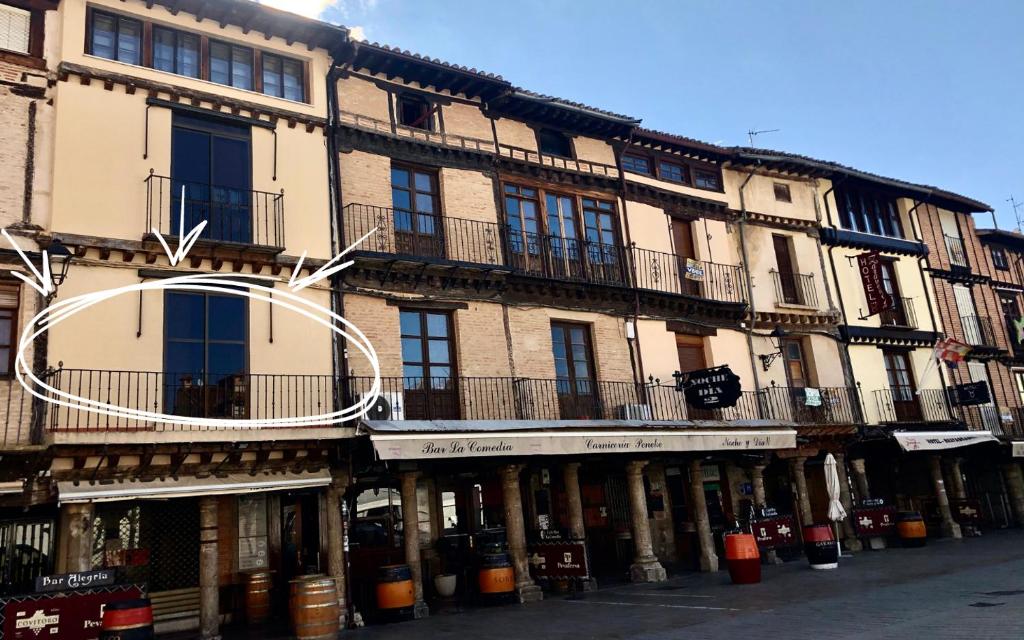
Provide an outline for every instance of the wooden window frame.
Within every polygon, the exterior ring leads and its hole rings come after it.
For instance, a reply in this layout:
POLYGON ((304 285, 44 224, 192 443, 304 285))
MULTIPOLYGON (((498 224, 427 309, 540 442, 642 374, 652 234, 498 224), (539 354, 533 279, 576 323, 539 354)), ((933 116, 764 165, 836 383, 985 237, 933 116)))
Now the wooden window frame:
POLYGON ((202 36, 194 33, 164 26, 146 23, 144 31, 144 58, 145 66, 167 73, 171 73, 187 78, 202 79, 203 75, 202 36), (174 72, 155 68, 155 32, 159 30, 169 32, 175 35, 174 48, 174 72), (194 36, 197 40, 197 76, 190 76, 180 72, 177 68, 178 64, 177 56, 182 36, 194 36))
POLYGON ((397 94, 394 101, 395 119, 395 123, 400 126, 428 132, 434 132, 438 129, 435 120, 435 114, 438 106, 422 94, 409 92, 402 92, 397 94), (415 124, 409 124, 402 122, 403 103, 421 103, 425 108, 424 115, 420 117, 425 119, 424 126, 419 126, 415 124))
MULTIPOLYGON (((424 369, 421 380, 431 380, 430 369, 434 364, 429 359, 429 337, 427 329, 427 316, 431 314, 436 315, 443 315, 446 319, 446 328, 447 334, 445 338, 449 348, 449 361, 450 377, 453 391, 458 384, 458 342, 455 330, 454 314, 453 310, 404 305, 399 307, 399 317, 403 313, 414 313, 419 316, 420 328, 420 336, 415 336, 403 334, 399 321, 399 345, 403 370, 402 375, 403 381, 406 377, 404 370, 406 363, 405 354, 401 352, 401 341, 406 338, 420 340, 422 353, 420 358, 426 358, 417 363, 410 361, 413 366, 419 366, 424 369)), ((445 366, 437 362, 436 366, 445 366)))
POLYGON ((637 172, 623 166, 623 170, 642 175, 647 175, 674 184, 702 190, 724 193, 724 179, 719 165, 663 153, 654 153, 632 147, 622 153, 623 157, 627 156, 646 159, 651 169, 647 174, 637 172), (680 181, 667 178, 662 170, 662 162, 682 168, 685 175, 685 181, 680 181), (696 185, 695 174, 699 171, 714 176, 717 186, 713 188, 696 185))
POLYGON ((135 66, 144 66, 147 59, 146 32, 149 31, 146 21, 134 16, 89 7, 87 14, 87 22, 85 52, 89 55, 112 61, 135 66), (115 22, 115 38, 114 42, 115 56, 118 49, 118 42, 120 38, 120 21, 123 19, 139 23, 139 63, 126 62, 116 58, 105 58, 94 53, 93 46, 94 21, 97 14, 113 18, 115 22))
POLYGON ((0 62, 7 62, 13 64, 41 70, 46 68, 44 56, 45 24, 45 10, 38 7, 36 3, 31 0, 3 0, 4 5, 30 12, 28 53, 24 53, 11 50, 0 50, 0 62))
POLYGON ((790 186, 789 184, 777 182, 773 182, 773 190, 776 202, 792 203, 792 198, 790 186))
POLYGON ((577 239, 581 244, 585 242, 585 224, 583 199, 589 199, 601 202, 608 202, 612 204, 611 212, 615 220, 615 246, 623 246, 622 219, 616 198, 607 194, 600 194, 592 192, 582 192, 559 189, 548 189, 546 183, 537 183, 515 179, 501 181, 502 209, 501 213, 504 224, 508 225, 508 212, 506 200, 506 196, 512 196, 521 200, 533 200, 532 198, 506 192, 506 187, 511 187, 519 189, 528 188, 536 191, 536 198, 539 227, 537 235, 542 239, 553 235, 548 227, 547 195, 552 195, 572 198, 574 202, 574 223, 580 235, 577 239))
POLYGON ((259 65, 260 69, 259 82, 261 88, 261 92, 266 95, 292 101, 297 101, 285 95, 285 67, 288 62, 299 62, 299 75, 298 80, 299 90, 302 94, 301 99, 297 102, 303 102, 307 92, 307 70, 305 65, 300 61, 296 59, 274 53, 261 51, 257 51, 256 55, 259 57, 259 65), (266 70, 264 66, 264 61, 268 58, 272 58, 280 61, 280 70, 277 75, 280 82, 281 91, 281 95, 276 95, 267 93, 264 81, 266 70))
POLYGON ((907 239, 897 203, 896 197, 881 191, 868 189, 836 187, 834 194, 840 225, 844 229, 878 236, 907 239), (892 233, 887 232, 886 227, 890 225, 892 233))
POLYGON ((207 49, 208 57, 205 63, 208 79, 216 84, 246 91, 261 92, 257 90, 257 76, 262 81, 262 69, 257 70, 256 57, 256 49, 250 46, 237 44, 224 40, 209 38, 209 45, 207 49), (229 48, 230 56, 228 60, 228 75, 233 83, 234 77, 234 53, 236 49, 247 50, 251 56, 250 88, 238 87, 232 84, 222 83, 212 80, 212 49, 214 45, 223 45, 229 48))
MULTIPOLYGON (((582 328, 584 333, 587 362, 591 374, 589 378, 593 385, 593 395, 598 396, 599 375, 596 365, 596 354, 594 349, 593 328, 589 323, 567 320, 553 319, 550 322, 550 330, 557 329, 564 331, 567 337, 573 328, 582 328)), ((574 382, 577 378, 572 356, 571 350, 567 350, 567 360, 570 364, 571 369, 570 376, 574 382)), ((552 339, 551 353, 554 361, 554 344, 552 339)), ((553 371, 553 376, 557 379, 557 371, 553 371)), ((566 342, 567 346, 571 348, 571 342, 566 342)))
POLYGON ((534 130, 537 147, 539 154, 559 158, 574 160, 578 159, 575 143, 574 136, 564 131, 550 127, 539 127, 534 130), (556 134, 565 138, 568 144, 569 155, 565 155, 547 152, 543 150, 542 137, 544 133, 551 133, 556 134))
POLYGON ((1010 269, 1009 260, 1006 251, 1003 247, 992 246, 990 249, 990 255, 991 255, 994 268, 1003 271, 1009 271, 1010 269), (997 255, 1000 256, 997 260, 997 255))
POLYGON ((19 334, 19 328, 22 302, 21 289, 20 284, 10 281, 0 281, 0 287, 6 289, 10 288, 15 292, 16 300, 14 307, 0 307, 0 315, 9 313, 11 325, 9 337, 9 344, 0 346, 6 346, 8 349, 8 365, 6 373, 0 373, 0 379, 10 379, 14 377, 15 369, 15 364, 19 334))
POLYGON ((657 162, 657 172, 660 179, 677 184, 689 186, 693 186, 693 172, 691 168, 688 164, 674 161, 662 158, 659 158, 657 162), (677 180, 667 177, 666 173, 663 169, 663 165, 679 168, 682 172, 682 180, 677 180))
POLYGON ((655 172, 652 160, 649 156, 632 153, 624 153, 622 157, 622 169, 640 175, 655 177, 655 172), (626 159, 643 161, 647 167, 647 171, 640 171, 634 168, 626 166, 626 159))

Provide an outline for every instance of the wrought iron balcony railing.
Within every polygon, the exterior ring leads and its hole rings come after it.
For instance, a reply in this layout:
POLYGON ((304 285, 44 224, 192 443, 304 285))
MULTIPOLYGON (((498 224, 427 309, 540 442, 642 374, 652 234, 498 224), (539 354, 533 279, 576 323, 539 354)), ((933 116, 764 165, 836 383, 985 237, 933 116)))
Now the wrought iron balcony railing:
POLYGON ((961 325, 965 340, 969 345, 977 347, 988 347, 993 348, 997 346, 990 318, 974 315, 960 316, 961 325))
POLYGON ((766 417, 801 424, 832 425, 853 425, 862 423, 861 413, 856 390, 851 387, 832 387, 812 389, 793 387, 772 386, 762 390, 763 404, 766 408, 766 417))
POLYGON ((961 237, 944 234, 944 239, 951 266, 966 268, 969 266, 965 244, 961 237))
MULTIPOLYGON (((61 391, 86 400, 119 408, 193 418, 209 418, 238 420, 302 418, 333 412, 336 388, 330 375, 228 374, 224 375, 113 370, 60 369, 49 374, 48 384, 61 391)), ((194 431, 207 429, 191 425, 153 422, 148 419, 96 413, 79 408, 48 404, 45 424, 51 432, 129 431, 133 432, 194 431)))
POLYGON ((777 305, 794 305, 817 308, 818 304, 817 292, 813 275, 789 272, 781 272, 773 269, 771 271, 774 281, 777 305))
POLYGON ((179 222, 182 208, 184 208, 185 229, 190 230, 203 221, 208 222, 199 239, 219 244, 258 246, 283 250, 285 245, 284 216, 284 192, 273 193, 195 182, 190 182, 157 175, 151 172, 145 180, 147 187, 146 222, 144 237, 148 237, 154 227, 166 238, 176 238, 179 232, 179 222))
POLYGON ((739 266, 689 259, 674 254, 638 248, 632 248, 632 253, 636 270, 636 287, 642 289, 688 295, 725 302, 744 302, 746 298, 742 270, 739 266))
POLYGON ((1003 424, 1002 429, 1003 435, 1016 438, 1024 438, 1024 407, 1012 407, 1010 411, 1012 418, 1012 422, 1003 424))
POLYGON ((889 309, 883 310, 879 315, 880 322, 882 327, 888 327, 904 329, 918 329, 918 324, 913 299, 908 297, 900 297, 894 297, 894 306, 889 309))
POLYGON ((954 407, 954 413, 957 420, 965 425, 967 429, 977 431, 987 431, 997 435, 1003 435, 1003 424, 1001 418, 1002 410, 994 405, 989 406, 975 405, 954 407))
POLYGON ((944 389, 924 389, 915 391, 911 386, 901 386, 887 389, 873 391, 880 424, 909 423, 931 423, 952 422, 953 418, 950 413, 944 389))

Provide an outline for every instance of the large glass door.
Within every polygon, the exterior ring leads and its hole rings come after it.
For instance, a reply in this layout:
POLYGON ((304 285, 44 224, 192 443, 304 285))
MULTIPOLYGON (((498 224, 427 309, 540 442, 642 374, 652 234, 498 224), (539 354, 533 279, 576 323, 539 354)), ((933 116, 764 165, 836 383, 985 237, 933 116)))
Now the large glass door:
POLYGON ((893 406, 893 412, 897 421, 921 421, 922 413, 916 394, 916 389, 908 356, 905 352, 897 351, 884 351, 884 358, 893 406))
POLYGON ((391 173, 392 186, 393 218, 396 249, 397 253, 430 257, 444 257, 445 253, 443 226, 439 214, 438 182, 436 174, 428 171, 399 166, 394 166, 391 173))
POLYGON ((593 361, 589 329, 585 325, 562 323, 551 323, 552 344, 556 376, 556 385, 561 419, 570 419, 601 418, 601 411, 593 369, 593 361))
POLYGON ((542 246, 543 236, 541 232, 540 209, 537 189, 516 185, 504 185, 506 215, 508 230, 507 240, 510 266, 528 273, 540 274, 543 270, 542 246))
POLYGON ((404 403, 407 419, 457 419, 459 415, 459 405, 454 373, 454 351, 451 315, 445 312, 435 311, 403 310, 400 316, 404 387, 404 403))
POLYGON ((552 277, 573 278, 582 278, 584 274, 579 234, 576 221, 575 199, 570 196, 548 193, 545 199, 547 230, 547 242, 549 250, 549 264, 552 277))
POLYGON ((621 284, 625 282, 624 266, 622 262, 619 247, 614 206, 612 202, 583 197, 582 202, 587 264, 592 281, 614 284, 621 284))

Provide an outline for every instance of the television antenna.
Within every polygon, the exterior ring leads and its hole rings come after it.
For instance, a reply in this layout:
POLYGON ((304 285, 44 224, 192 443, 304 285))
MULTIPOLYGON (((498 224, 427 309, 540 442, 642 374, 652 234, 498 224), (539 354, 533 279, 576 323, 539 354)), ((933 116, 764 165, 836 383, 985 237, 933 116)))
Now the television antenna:
POLYGON ((1021 233, 1022 222, 1020 210, 1024 206, 1024 202, 1019 202, 1015 200, 1015 197, 1011 194, 1009 198, 1005 201, 1011 204, 1017 224, 1016 230, 1021 233))
POLYGON ((754 148, 754 137, 758 135, 769 133, 778 132, 782 130, 777 128, 776 129, 762 130, 758 130, 750 129, 747 131, 750 146, 754 148))

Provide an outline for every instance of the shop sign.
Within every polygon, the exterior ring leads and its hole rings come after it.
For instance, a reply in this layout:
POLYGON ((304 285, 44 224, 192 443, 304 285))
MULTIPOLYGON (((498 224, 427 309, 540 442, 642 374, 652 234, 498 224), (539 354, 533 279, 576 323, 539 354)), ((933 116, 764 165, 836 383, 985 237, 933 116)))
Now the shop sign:
POLYGON ((796 524, 792 515, 775 516, 751 521, 751 529, 759 547, 763 549, 773 549, 796 545, 796 524))
POLYGON ((885 310, 893 308, 894 304, 893 297, 884 289, 881 256, 877 251, 872 251, 857 256, 858 266, 868 307, 868 317, 875 315, 885 310))
POLYGON ((893 434, 902 449, 909 452, 914 451, 939 450, 951 449, 980 443, 998 441, 994 435, 988 432, 954 432, 898 432, 893 434))
POLYGON ((705 277, 705 270, 703 264, 700 262, 691 258, 687 258, 686 265, 685 278, 696 281, 703 281, 705 277))
POLYGON ((868 498, 861 500, 861 505, 864 507, 878 507, 885 506, 885 502, 884 498, 868 498))
POLYGON ((992 401, 988 385, 984 380, 979 382, 961 384, 948 388, 949 396, 953 405, 960 406, 981 405, 990 403, 992 401))
POLYGON ((43 638, 58 638, 62 640, 98 640, 101 631, 103 608, 110 602, 143 598, 143 590, 137 585, 125 585, 111 588, 7 598, 0 598, 0 611, 2 615, 2 639, 7 640, 39 640, 43 638))
POLYGON ((36 593, 84 589, 102 586, 107 586, 113 584, 115 580, 115 573, 110 568, 92 571, 78 572, 37 577, 35 583, 36 593))
POLYGON ((889 535, 894 529, 896 524, 895 520, 896 508, 889 506, 873 506, 853 509, 851 520, 859 537, 883 537, 889 535))
POLYGON ((980 502, 975 499, 963 499, 961 500, 953 500, 951 503, 954 518, 958 523, 969 524, 978 524, 981 520, 981 509, 980 502))
POLYGON ((587 561, 586 547, 584 541, 562 541, 558 542, 538 542, 527 546, 528 561, 531 574, 535 579, 584 579, 589 578, 589 569, 587 561))
POLYGON ((709 410, 734 407, 739 399, 741 394, 740 378, 726 365, 718 367, 690 372, 681 379, 685 398, 688 404, 695 409, 709 410))

